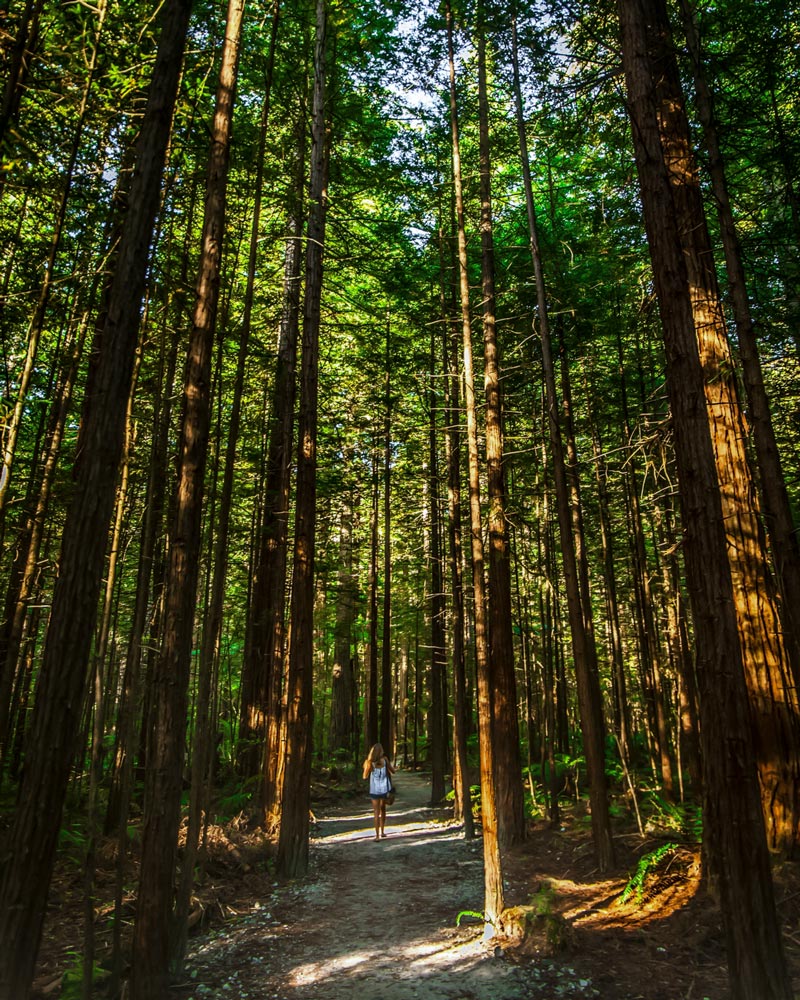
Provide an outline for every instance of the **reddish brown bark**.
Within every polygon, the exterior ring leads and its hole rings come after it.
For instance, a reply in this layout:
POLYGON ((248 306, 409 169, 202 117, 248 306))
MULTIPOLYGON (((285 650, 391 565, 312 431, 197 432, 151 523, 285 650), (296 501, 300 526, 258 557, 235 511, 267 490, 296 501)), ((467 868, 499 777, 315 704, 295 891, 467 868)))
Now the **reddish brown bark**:
POLYGON ((742 449, 741 416, 736 402, 701 195, 691 151, 678 72, 664 4, 659 0, 618 0, 623 56, 636 159, 667 357, 667 384, 671 404, 682 511, 687 580, 694 618, 701 713, 707 843, 720 890, 732 995, 739 1000, 787 1000, 792 995, 777 921, 756 770, 756 751, 764 765, 766 748, 771 767, 783 767, 774 733, 768 744, 753 745, 752 723, 758 738, 763 733, 764 701, 751 710, 746 679, 753 680, 755 664, 769 662, 759 653, 774 636, 763 636, 771 621, 750 617, 751 612, 770 612, 763 558, 753 518, 752 486, 742 449), (748 574, 753 593, 742 593, 748 574))

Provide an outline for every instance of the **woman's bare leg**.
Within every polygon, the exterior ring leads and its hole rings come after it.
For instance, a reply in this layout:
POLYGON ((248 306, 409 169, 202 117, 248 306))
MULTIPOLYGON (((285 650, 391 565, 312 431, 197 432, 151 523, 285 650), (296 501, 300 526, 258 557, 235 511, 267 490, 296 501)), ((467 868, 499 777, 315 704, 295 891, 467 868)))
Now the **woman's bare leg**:
POLYGON ((386 835, 385 831, 386 811, 386 801, 381 799, 380 804, 380 827, 379 836, 385 839, 386 835))
POLYGON ((373 799, 374 820, 375 830, 375 838, 376 840, 380 839, 381 827, 381 809, 382 805, 386 806, 381 800, 373 799))

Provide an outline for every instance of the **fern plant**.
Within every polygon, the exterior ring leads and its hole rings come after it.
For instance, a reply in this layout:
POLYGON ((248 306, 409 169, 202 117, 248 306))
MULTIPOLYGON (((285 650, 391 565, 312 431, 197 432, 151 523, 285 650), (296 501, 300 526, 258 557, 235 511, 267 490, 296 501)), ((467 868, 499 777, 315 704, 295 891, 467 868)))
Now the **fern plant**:
POLYGON ((678 843, 670 842, 660 846, 653 851, 642 856, 637 865, 636 871, 626 885, 621 898, 622 903, 626 902, 635 891, 637 902, 641 902, 644 891, 645 883, 649 875, 665 857, 675 852, 679 847, 678 843))

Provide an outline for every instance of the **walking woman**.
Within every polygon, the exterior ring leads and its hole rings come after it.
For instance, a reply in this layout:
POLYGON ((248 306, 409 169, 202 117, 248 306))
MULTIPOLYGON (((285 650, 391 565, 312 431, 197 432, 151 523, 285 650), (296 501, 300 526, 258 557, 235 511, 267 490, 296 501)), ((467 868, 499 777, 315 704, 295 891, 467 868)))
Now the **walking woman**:
POLYGON ((377 742, 372 748, 363 766, 363 779, 369 778, 369 794, 373 803, 376 842, 386 837, 385 828, 387 798, 392 788, 390 776, 395 770, 390 763, 381 744, 377 742))

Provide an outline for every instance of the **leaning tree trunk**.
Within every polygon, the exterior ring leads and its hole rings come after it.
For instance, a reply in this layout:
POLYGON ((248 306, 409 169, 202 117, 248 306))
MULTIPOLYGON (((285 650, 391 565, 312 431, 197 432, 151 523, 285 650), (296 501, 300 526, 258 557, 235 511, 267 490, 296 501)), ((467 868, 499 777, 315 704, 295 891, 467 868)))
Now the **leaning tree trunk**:
POLYGON ((325 0, 317 0, 312 127, 311 173, 309 191, 310 208, 307 235, 306 274, 298 431, 294 553, 287 679, 287 710, 285 760, 280 813, 280 829, 276 859, 276 871, 285 878, 304 874, 308 866, 311 747, 313 707, 313 658, 314 568, 316 516, 316 463, 320 313, 326 224, 329 141, 326 128, 327 12, 325 0))
POLYGON ((551 446, 564 576, 577 686, 578 701, 589 785, 593 839, 597 859, 601 872, 610 869, 614 862, 605 770, 602 704, 597 659, 590 607, 585 607, 581 599, 565 454, 559 415, 544 275, 539 247, 520 85, 516 40, 516 19, 512 23, 512 50, 517 118, 532 260, 536 282, 539 325, 547 406, 549 439, 551 446))
MULTIPOLYGON (((744 543, 729 537, 732 493, 749 502, 749 474, 745 463, 735 469, 743 482, 720 481, 719 450, 723 445, 733 449, 731 459, 741 456, 741 425, 732 385, 711 255, 703 253, 686 228, 707 239, 701 192, 690 151, 689 136, 665 6, 658 0, 618 0, 623 60, 642 201, 667 356, 667 384, 671 405, 682 512, 687 581, 694 617, 700 697, 707 839, 712 867, 718 880, 727 948, 732 996, 738 1000, 788 1000, 792 995, 777 918, 756 773, 754 715, 749 704, 745 670, 754 667, 753 651, 764 625, 755 619, 750 642, 744 644, 741 631, 742 597, 736 585, 742 566, 732 565, 728 546, 744 543), (715 396, 716 416, 710 415, 710 395, 715 396)), ((755 548, 759 532, 754 529, 746 548, 731 553, 736 560, 763 565, 763 553, 755 548)), ((765 582, 755 578, 754 605, 765 605, 765 582)), ((753 524, 744 502, 736 513, 736 525, 753 524)))
POLYGON ((151 752, 147 764, 139 888, 134 934, 131 985, 131 1000, 147 1000, 166 992, 169 969, 176 852, 180 814, 188 693, 202 534, 203 495, 210 423, 211 368, 219 293, 231 135, 244 0, 229 0, 212 132, 206 186, 206 197, 193 323, 187 358, 179 450, 175 516, 170 537, 164 624, 164 639, 154 678, 154 701, 151 752))
POLYGON ((480 500, 480 484, 476 409, 473 367, 466 232, 461 169, 459 127, 457 110, 452 12, 449 0, 446 6, 453 177, 457 228, 458 262, 463 354, 463 386, 467 428, 471 552, 474 603, 475 648, 477 670, 478 710, 484 867, 484 912, 487 923, 494 926, 504 910, 504 895, 502 863, 499 844, 495 781, 494 739, 492 722, 493 704, 489 657, 486 593, 480 500))
POLYGON ((526 828, 522 779, 512 616, 510 551, 506 515, 506 482, 503 441, 503 416, 496 323, 495 268, 492 211, 490 139, 486 60, 486 29, 484 21, 484 4, 478 4, 478 72, 481 262, 484 359, 485 410, 489 545, 488 601, 489 667, 493 696, 494 764, 499 837, 501 845, 511 847, 524 841, 526 828))
POLYGON ((58 575, 53 595, 50 620, 40 672, 24 776, 14 822, 6 844, 16 863, 6 867, 0 887, 0 993, 23 1000, 28 994, 39 942, 70 766, 76 750, 87 679, 87 666, 96 615, 109 524, 113 508, 148 259, 191 8, 189 0, 167 0, 161 11, 161 30, 151 84, 137 144, 135 172, 100 340, 100 354, 82 424, 75 487, 64 527, 58 575))

